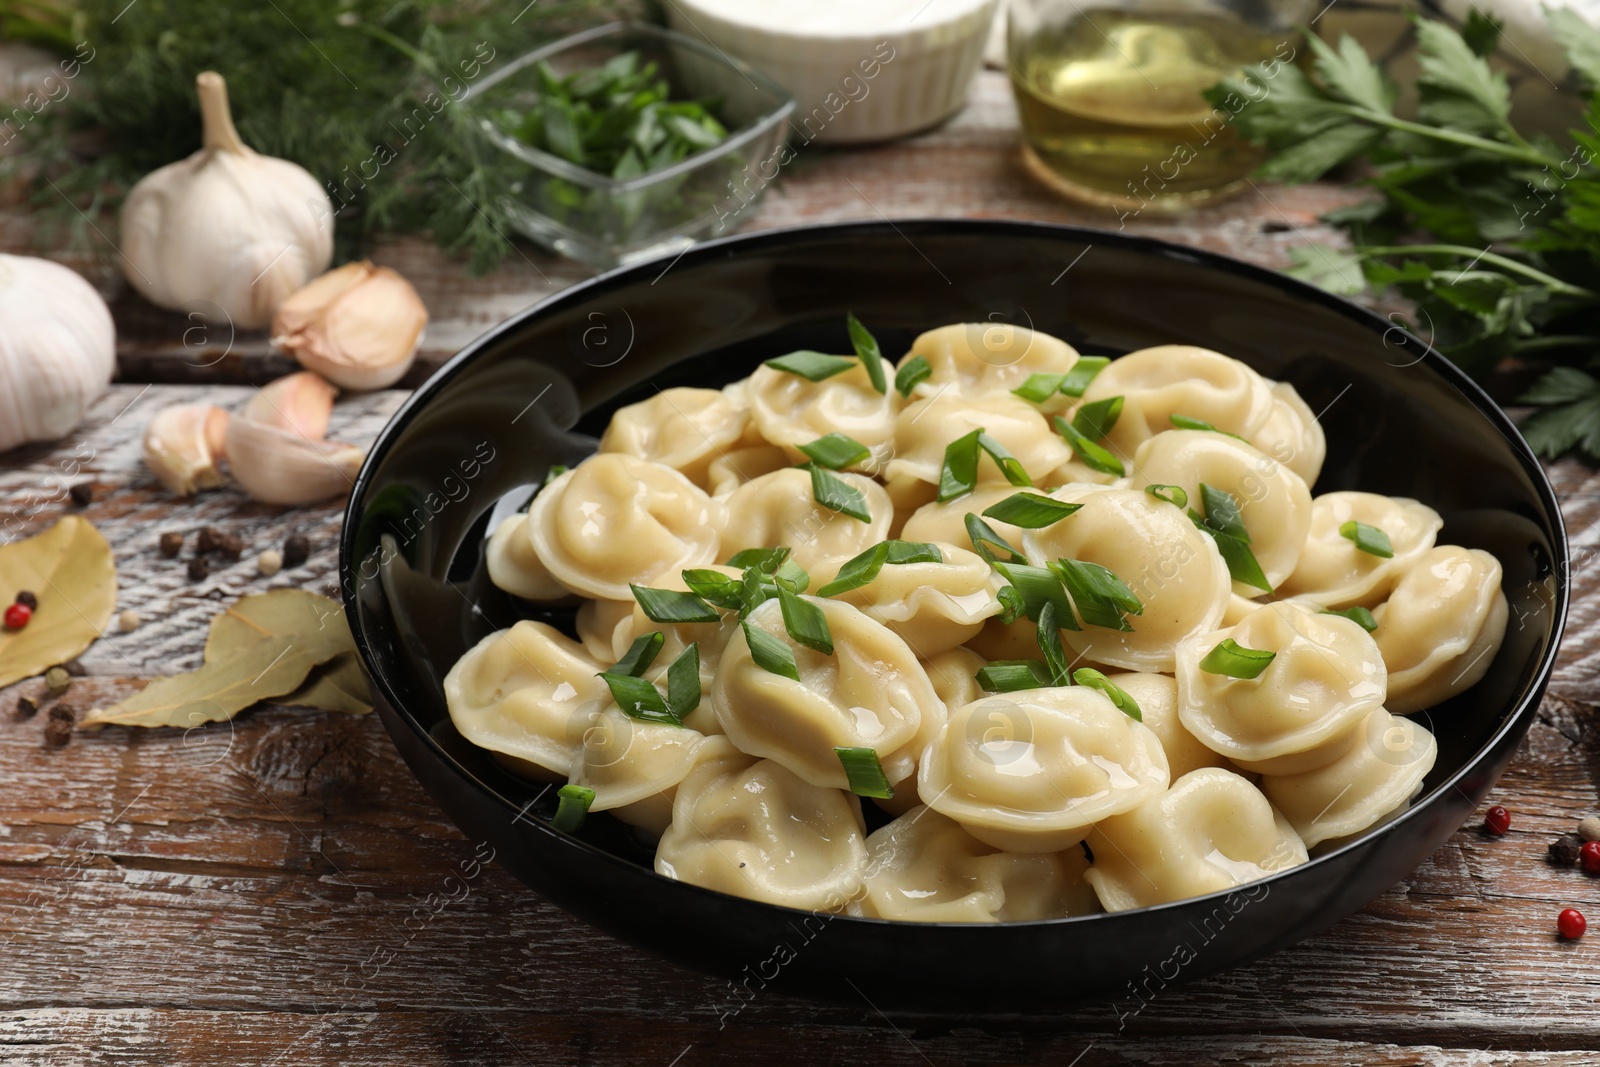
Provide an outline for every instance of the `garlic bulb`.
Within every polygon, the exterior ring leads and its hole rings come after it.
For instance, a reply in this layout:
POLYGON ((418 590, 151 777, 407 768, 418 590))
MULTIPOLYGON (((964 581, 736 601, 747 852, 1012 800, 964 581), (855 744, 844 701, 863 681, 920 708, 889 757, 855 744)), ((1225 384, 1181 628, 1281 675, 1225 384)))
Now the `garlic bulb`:
POLYGON ((336 390, 313 373, 298 372, 263 387, 227 424, 226 451, 231 472, 242 489, 259 503, 291 505, 314 503, 348 492, 366 455, 360 447, 324 439, 336 390))
POLYGON ((0 453, 25 442, 57 440, 78 426, 89 406, 105 392, 115 368, 115 332, 110 312, 97 291, 74 270, 39 258, 0 254, 0 453))
POLYGON ((125 272, 131 284, 152 302, 166 308, 192 310, 207 320, 229 322, 240 330, 266 327, 281 303, 327 267, 332 257, 333 207, 319 183, 304 169, 288 161, 257 154, 241 142, 229 112, 225 83, 216 72, 204 72, 196 78, 203 125, 203 147, 188 158, 160 168, 137 183, 124 204, 121 217, 121 247, 125 272))
POLYGON ((361 390, 383 389, 400 379, 411 366, 428 320, 427 311, 411 284, 395 271, 365 261, 346 264, 319 277, 285 301, 274 319, 272 344, 292 355, 305 367, 348 389, 361 390))
POLYGON ((218 466, 224 450, 229 417, 226 411, 207 403, 187 403, 170 406, 157 412, 147 426, 143 440, 142 453, 145 464, 167 489, 181 496, 225 484, 226 478, 218 466))

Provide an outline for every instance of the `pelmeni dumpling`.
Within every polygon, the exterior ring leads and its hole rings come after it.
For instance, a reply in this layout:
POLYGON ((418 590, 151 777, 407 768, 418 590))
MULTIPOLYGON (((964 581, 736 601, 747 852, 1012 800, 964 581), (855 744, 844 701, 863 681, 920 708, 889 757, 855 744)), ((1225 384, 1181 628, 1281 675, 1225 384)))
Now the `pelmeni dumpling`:
POLYGON ((1360 737, 1348 751, 1330 764, 1297 774, 1264 776, 1261 790, 1294 827, 1308 848, 1333 838, 1347 837, 1376 825, 1408 804, 1435 763, 1438 749, 1433 735, 1419 724, 1379 708, 1371 712, 1358 731, 1360 737))
POLYGON ((457 661, 444 679, 443 688, 451 720, 467 741, 503 756, 520 772, 549 781, 563 781, 583 744, 584 736, 610 692, 596 675, 606 667, 588 656, 581 646, 546 624, 525 620, 483 639, 457 661))
MULTIPOLYGON (((968 397, 952 389, 910 403, 897 418, 894 436, 895 450, 885 469, 890 484, 908 481, 937 486, 947 446, 974 430, 982 429, 1016 458, 1031 479, 1039 480, 1071 458, 1072 452, 1035 406, 1009 393, 993 393, 978 397, 968 397)), ((977 478, 980 485, 1005 481, 999 466, 987 455, 978 456, 977 478)))
POLYGON ((1128 811, 1099 821, 1087 841, 1095 859, 1085 876, 1108 911, 1120 911, 1166 903, 1231 889, 1307 862, 1306 847, 1287 820, 1254 785, 1236 773, 1218 768, 1201 768, 1182 776, 1168 789, 1128 811))
MULTIPOLYGON (((609 665, 622 658, 636 639, 655 631, 663 632, 664 641, 656 662, 667 665, 692 643, 698 644, 702 677, 708 685, 718 657, 726 646, 738 624, 737 616, 730 613, 716 622, 692 623, 659 623, 650 619, 636 601, 631 600, 624 602, 627 612, 613 615, 614 609, 608 606, 596 609, 586 622, 599 630, 609 620, 609 652, 600 659, 609 665)), ((658 579, 650 587, 681 592, 688 589, 682 571, 658 579)), ((737 568, 719 565, 701 568, 732 578, 739 578, 743 572, 737 568)), ((581 637, 586 628, 581 608, 579 630, 581 637)), ((611 602, 594 602, 605 606, 611 602)))
POLYGON ((1042 529, 1023 531, 1022 550, 1032 565, 1041 567, 1061 558, 1096 564, 1112 571, 1143 604, 1143 614, 1127 616, 1128 632, 1088 624, 1078 631, 1063 630, 1062 637, 1069 647, 1094 661, 1136 671, 1171 672, 1175 645, 1186 637, 1217 628, 1230 595, 1230 574, 1213 540, 1198 530, 1183 510, 1139 490, 1077 485, 1051 491, 1051 497, 1083 505, 1079 511, 1042 529))
MULTIPOLYGON (((807 459, 798 448, 830 433, 843 433, 870 449, 874 459, 865 462, 871 467, 882 463, 890 453, 902 397, 891 385, 883 394, 874 387, 864 365, 859 363, 844 371, 817 382, 768 366, 760 366, 748 380, 747 392, 755 425, 766 442, 785 448, 796 463, 807 459)), ((887 381, 892 382, 896 370, 886 359, 881 361, 887 381)))
POLYGON ((725 497, 741 486, 762 476, 795 465, 788 452, 774 445, 760 444, 731 450, 713 459, 708 468, 708 485, 713 497, 725 497))
POLYGON ((662 837, 653 863, 658 874, 737 896, 803 910, 838 912, 860 894, 866 855, 863 823, 858 799, 837 789, 811 785, 778 763, 745 755, 724 738, 711 738, 696 752, 696 764, 677 786, 671 823, 662 837))
POLYGON ((659 391, 653 398, 621 408, 614 413, 598 446, 599 453, 618 452, 674 468, 702 488, 709 488, 708 469, 711 463, 743 438, 750 419, 749 410, 724 390, 678 387, 659 391))
POLYGON ((835 647, 831 657, 797 643, 786 632, 778 600, 769 600, 748 613, 745 624, 763 630, 792 649, 800 681, 766 671, 754 661, 742 628, 734 634, 722 656, 710 692, 710 701, 726 735, 744 752, 777 761, 815 785, 844 789, 850 784, 835 747, 873 747, 892 786, 906 781, 914 772, 919 753, 944 721, 945 709, 916 656, 902 639, 855 607, 832 599, 804 598, 822 610, 835 647))
MULTIPOLYGON (((1020 616, 1012 623, 1005 625, 998 616, 987 620, 981 631, 967 642, 967 647, 988 661, 1036 659, 1040 654, 1037 635, 1037 625, 1025 616, 1020 616)), ((1074 667, 1087 665, 1074 661, 1074 667)))
POLYGON ((633 719, 613 703, 603 709, 585 733, 581 749, 570 769, 569 782, 595 790, 590 812, 609 811, 625 823, 659 836, 671 822, 673 801, 678 784, 694 765, 697 750, 705 736, 692 728, 633 719))
POLYGON ((618 601, 630 598, 629 582, 647 585, 665 575, 716 561, 725 508, 676 470, 617 452, 596 454, 556 479, 536 495, 528 512, 528 529, 536 554, 558 583, 584 596, 618 601))
POLYGON ((1023 853, 1056 852, 1077 844, 1097 820, 1130 808, 1166 788, 1170 775, 1161 743, 1153 731, 1125 715, 1099 690, 1082 686, 1035 689, 986 697, 955 710, 924 753, 918 771, 918 794, 929 807, 961 824, 971 835, 996 848, 1023 853))
POLYGON ((957 323, 925 332, 916 338, 901 364, 920 356, 928 362, 931 373, 915 390, 918 397, 948 391, 970 398, 1012 391, 1033 374, 1066 374, 1078 360, 1078 352, 1068 344, 1047 334, 1002 323, 957 323))
POLYGON ((1292 385, 1285 383, 1270 383, 1270 389, 1273 399, 1271 415, 1249 438, 1251 444, 1298 474, 1309 488, 1314 486, 1326 457, 1326 439, 1319 420, 1292 385))
MULTIPOLYGON (((575 629, 586 652, 599 663, 612 664, 620 657, 615 650, 618 639, 618 630, 632 618, 636 603, 631 599, 622 601, 600 600, 585 600, 575 612, 575 629)), ((625 652, 629 642, 623 641, 621 646, 625 652)))
POLYGON ((1249 438, 1264 425, 1272 412, 1273 398, 1266 380, 1242 362, 1207 349, 1183 345, 1165 345, 1135 351, 1114 360, 1092 380, 1082 399, 1085 404, 1118 396, 1124 397, 1124 410, 1107 436, 1106 446, 1126 463, 1149 436, 1172 429, 1171 416, 1179 415, 1206 421, 1220 430, 1249 438))
POLYGON ((1332 762, 1354 743, 1355 726, 1384 701, 1387 672, 1375 641, 1358 623, 1293 602, 1264 605, 1234 627, 1192 637, 1179 644, 1177 655, 1179 714, 1183 725, 1201 742, 1246 769, 1266 774, 1296 773, 1332 762), (1202 670, 1199 663, 1227 637, 1246 649, 1275 653, 1273 659, 1256 679, 1246 679, 1202 670))
MULTIPOLYGON (((1001 613, 997 595, 1001 582, 992 568, 979 555, 947 543, 935 545, 943 561, 884 565, 870 584, 832 595, 833 600, 854 605, 901 637, 919 658, 926 658, 961 645, 980 631, 986 619, 1001 613)), ((832 566, 814 578, 820 585, 834 578, 837 567, 832 566)))
MULTIPOLYGON (((1224 434, 1197 430, 1173 430, 1156 434, 1141 445, 1134 457, 1134 487, 1141 488, 1154 484, 1176 485, 1186 490, 1190 507, 1205 514, 1200 485, 1228 493, 1237 505, 1250 539, 1250 547, 1269 585, 1277 587, 1294 569, 1312 522, 1312 500, 1304 480, 1292 470, 1246 443, 1224 434)), ((1243 597, 1259 597, 1271 592, 1236 580, 1232 590, 1243 597)))
POLYGON ((1353 491, 1343 491, 1320 495, 1313 500, 1311 528, 1294 571, 1277 590, 1281 596, 1302 598, 1330 608, 1346 608, 1358 605, 1373 608, 1385 599, 1398 581, 1433 545, 1443 521, 1436 511, 1414 500, 1353 491), (1351 520, 1382 530, 1388 537, 1394 554, 1390 559, 1358 549, 1354 541, 1339 533, 1342 526, 1351 520))
POLYGON ((922 664, 936 693, 947 708, 954 708, 981 698, 984 694, 976 679, 976 675, 988 662, 984 657, 967 648, 954 648, 923 659, 922 664))
POLYGON ((490 539, 485 554, 490 581, 497 587, 516 596, 538 601, 560 600, 570 595, 567 589, 557 582, 535 552, 527 528, 527 514, 520 513, 506 517, 496 528, 490 539))
POLYGON ((809 572, 854 556, 888 537, 893 510, 885 490, 871 478, 849 472, 835 475, 860 492, 872 521, 866 522, 815 504, 810 473, 793 467, 753 479, 725 498, 729 518, 722 540, 727 558, 746 548, 790 547, 794 561, 809 572))
POLYGON ((1199 767, 1227 767, 1227 760, 1199 741, 1183 726, 1178 714, 1177 681, 1169 675, 1150 673, 1119 673, 1108 674, 1109 679, 1131 696, 1141 709, 1141 721, 1158 736, 1167 759, 1170 775, 1174 780, 1199 767))
POLYGON ((1374 636, 1388 670, 1388 708, 1395 713, 1408 713, 1437 704, 1476 684, 1488 670, 1503 639, 1510 612, 1501 585, 1502 568, 1497 559, 1485 551, 1442 545, 1424 554, 1395 587, 1388 600, 1373 613, 1379 624, 1374 636))
MULTIPOLYGON (((945 542, 969 549, 973 546, 965 524, 965 516, 969 513, 982 517, 983 511, 1023 490, 1003 482, 999 485, 981 485, 972 492, 948 501, 927 503, 916 509, 902 527, 899 536, 903 540, 925 542, 945 542)), ((1014 547, 1020 547, 1021 528, 993 519, 982 519, 987 525, 1014 547)))
POLYGON ((997 850, 972 837, 959 824, 924 806, 917 806, 871 834, 866 840, 865 892, 849 911, 866 917, 925 922, 984 922, 1040 920, 1095 913, 1101 910, 1094 893, 1082 877, 1089 864, 1080 847, 1054 853, 1018 854, 997 850))

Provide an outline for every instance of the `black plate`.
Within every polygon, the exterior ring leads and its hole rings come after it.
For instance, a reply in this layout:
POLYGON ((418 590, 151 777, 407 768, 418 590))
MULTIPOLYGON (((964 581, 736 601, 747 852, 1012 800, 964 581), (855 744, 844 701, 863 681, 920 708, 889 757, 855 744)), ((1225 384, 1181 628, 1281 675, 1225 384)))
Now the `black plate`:
POLYGON ((489 841, 501 862, 548 899, 618 938, 755 988, 770 984, 825 998, 866 996, 882 1007, 1014 1010, 1130 993, 1130 984, 1171 983, 1240 963, 1312 935, 1374 899, 1431 854, 1463 822, 1503 769, 1528 725, 1550 674, 1567 610, 1567 551, 1558 506, 1544 474, 1511 423, 1476 386, 1423 342, 1360 308, 1282 275, 1211 254, 1113 233, 1028 223, 933 220, 821 226, 736 237, 699 246, 676 259, 612 271, 519 314, 468 346, 409 400, 377 440, 349 503, 341 560, 346 609, 385 725, 418 778, 468 836, 489 841), (523 504, 551 465, 581 461, 615 408, 676 384, 719 385, 747 375, 761 360, 799 348, 846 352, 845 311, 860 315, 894 356, 920 331, 955 321, 1005 321, 1050 332, 1089 352, 1112 354, 1173 341, 1217 349, 1296 386, 1325 425, 1329 457, 1315 490, 1356 489, 1421 498, 1446 518, 1440 541, 1488 549, 1502 561, 1512 613, 1505 642, 1482 684, 1420 718, 1437 734, 1440 754, 1419 801, 1401 818, 1307 864, 1242 890, 1121 914, 1006 925, 912 924, 813 915, 723 895, 655 875, 646 852, 610 817, 593 816, 576 838, 549 829, 555 796, 515 779, 455 732, 442 699, 441 677, 481 636, 535 612, 489 585, 480 552, 491 519, 523 504))

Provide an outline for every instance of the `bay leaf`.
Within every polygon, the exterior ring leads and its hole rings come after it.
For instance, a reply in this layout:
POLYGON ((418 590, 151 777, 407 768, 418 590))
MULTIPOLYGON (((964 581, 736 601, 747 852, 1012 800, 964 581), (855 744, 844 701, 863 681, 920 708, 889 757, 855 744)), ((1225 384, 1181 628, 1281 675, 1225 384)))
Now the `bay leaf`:
POLYGON ((106 631, 116 604, 117 576, 111 548, 93 524, 78 516, 66 516, 37 536, 0 546, 0 599, 9 604, 19 591, 32 591, 40 602, 28 624, 20 630, 0 632, 0 688, 80 656, 106 631))
POLYGON ((314 635, 331 652, 319 662, 325 662, 341 652, 355 650, 344 615, 343 607, 338 601, 303 590, 289 588, 243 597, 211 619, 203 660, 209 663, 240 648, 247 647, 257 638, 274 634, 295 634, 314 635))
POLYGON ((367 682, 355 652, 351 651, 340 655, 313 670, 301 687, 288 695, 274 699, 276 703, 288 706, 300 706, 353 714, 364 714, 373 711, 367 682))

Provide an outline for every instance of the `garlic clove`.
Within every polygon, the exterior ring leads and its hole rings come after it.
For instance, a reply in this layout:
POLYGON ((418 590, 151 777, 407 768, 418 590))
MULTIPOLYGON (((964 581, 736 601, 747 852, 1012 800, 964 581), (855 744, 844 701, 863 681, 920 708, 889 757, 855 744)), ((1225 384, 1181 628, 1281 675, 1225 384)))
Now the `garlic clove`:
POLYGON ((290 431, 312 440, 319 440, 325 437, 329 426, 334 399, 338 389, 315 373, 301 371, 277 380, 259 389, 240 413, 241 417, 290 431))
POLYGON ((426 308, 410 283, 396 272, 364 261, 345 265, 318 278, 285 301, 274 320, 272 344, 295 357, 301 365, 346 388, 360 391, 387 387, 401 378, 412 365, 428 319, 426 308))
POLYGON ((340 442, 310 439, 289 429, 237 416, 229 421, 227 433, 227 457, 235 480, 252 499, 265 504, 294 505, 314 503, 349 492, 366 454, 362 448, 340 442))
POLYGON ((144 463, 168 490, 181 496, 188 496, 199 490, 223 485, 227 481, 217 463, 222 451, 218 444, 224 441, 230 420, 227 411, 206 403, 190 403, 171 406, 157 412, 147 425, 142 447, 144 463))

